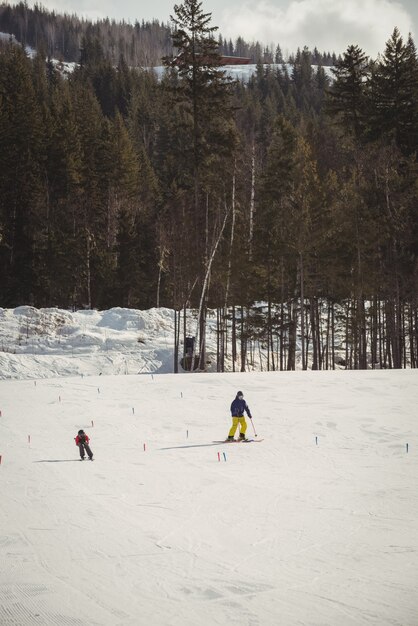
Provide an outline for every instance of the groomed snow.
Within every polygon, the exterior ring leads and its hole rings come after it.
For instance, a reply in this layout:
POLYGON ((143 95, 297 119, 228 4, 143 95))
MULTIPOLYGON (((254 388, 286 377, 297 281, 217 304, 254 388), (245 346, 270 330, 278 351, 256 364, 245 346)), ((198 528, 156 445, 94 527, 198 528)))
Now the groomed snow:
POLYGON ((297 626, 417 626, 418 543, 417 434, 418 374, 417 370, 217 374, 88 376, 0 381, 0 492, 0 624, 4 626, 297 626), (212 444, 227 435, 230 423, 229 405, 238 389, 245 391, 260 443, 212 444), (73 438, 81 427, 90 435, 95 461, 80 462, 73 438))
MULTIPOLYGON (((257 626, 394 624, 416 626, 418 567, 417 551, 416 438, 417 371, 324 372, 156 375, 173 370, 173 312, 167 309, 82 311, 20 307, 14 310, 0 309, 0 476, 3 497, 0 518, 0 625, 42 624, 188 626, 235 624, 257 626), (212 444, 228 434, 229 405, 239 387, 245 391, 262 444, 212 444), (91 435, 95 461, 80 463, 73 438, 81 426, 91 435)), ((216 335, 209 322, 208 349, 213 352, 216 335)))

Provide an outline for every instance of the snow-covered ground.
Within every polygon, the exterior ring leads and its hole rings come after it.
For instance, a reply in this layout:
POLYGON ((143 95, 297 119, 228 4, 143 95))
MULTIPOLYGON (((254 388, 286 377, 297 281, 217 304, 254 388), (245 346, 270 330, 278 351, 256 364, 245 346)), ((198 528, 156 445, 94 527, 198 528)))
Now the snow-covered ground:
POLYGON ((174 332, 173 311, 161 308, 144 311, 130 309, 114 308, 107 311, 84 310, 73 312, 60 309, 37 309, 26 305, 13 309, 0 309, 0 378, 47 378, 56 376, 116 374, 164 373, 173 371, 173 336, 174 332))
MULTIPOLYGON (((247 83, 257 70, 257 64, 248 64, 246 65, 225 65, 221 68, 229 78, 245 83, 247 83)), ((290 77, 292 75, 293 69, 293 65, 288 63, 282 63, 278 64, 263 64, 264 69, 269 69, 272 71, 280 70, 282 72, 287 71, 290 77)), ((152 69, 156 74, 158 78, 162 77, 166 68, 163 66, 157 66, 152 69)), ((332 79, 334 78, 331 67, 327 66, 323 68, 328 78, 332 79)), ((319 67, 316 65, 312 65, 312 69, 315 73, 319 67)))
MULTIPOLYGON (((17 44, 19 45, 19 43, 15 36, 12 34, 1 32, 0 33, 0 41, 17 44)), ((36 54, 36 50, 32 48, 33 47, 27 45, 26 47, 25 45, 25 51, 27 55, 31 58, 33 58, 36 54)))
MULTIPOLYGON (((73 312, 56 308, 38 309, 28 306, 23 306, 13 309, 0 309, 0 379, 43 378, 77 375, 168 373, 174 372, 174 311, 166 308, 155 308, 143 311, 116 307, 106 311, 84 310, 73 312)), ((217 341, 216 312, 208 311, 206 342, 207 348, 206 368, 208 372, 216 371, 216 347, 217 341)), ((260 345, 253 355, 247 355, 247 370, 262 370, 267 358, 266 349, 260 345)), ((187 321, 187 335, 196 336, 196 315, 189 311, 187 321)), ((225 359, 225 369, 233 371, 230 344, 225 359)), ((237 361, 234 368, 239 371, 241 363, 237 361)), ((183 356, 183 344, 181 343, 179 356, 183 356)), ((297 355, 300 361, 300 349, 297 355)))
POLYGON ((119 309, 71 314, 51 309, 60 332, 53 335, 45 321, 46 310, 0 310, 0 342, 13 344, 17 352, 1 352, 0 370, 9 369, 0 384, 0 626, 371 626, 417 626, 418 546, 418 439, 417 434, 418 370, 352 371, 157 375, 154 365, 165 360, 165 325, 170 326, 170 311, 134 312, 119 309), (230 424, 229 405, 238 389, 243 390, 255 419, 247 432, 262 443, 213 444, 227 435, 230 424), (73 438, 81 427, 89 434, 95 460, 80 462, 73 438), (129 341, 133 350, 145 349, 141 362, 150 364, 148 374, 138 375, 137 362, 126 357, 129 341), (122 375, 105 375, 106 343, 112 370, 118 357, 122 375), (16 380, 6 379, 12 370, 16 380))
MULTIPOLYGON (((241 82, 247 83, 257 70, 257 64, 248 64, 246 65, 226 65, 222 66, 225 72, 228 77, 241 82)), ((68 77, 74 70, 78 64, 73 62, 65 62, 53 58, 52 62, 56 68, 64 77, 68 77)), ((290 76, 293 70, 293 65, 288 63, 282 63, 278 64, 264 64, 264 69, 268 68, 274 71, 278 69, 282 71, 287 71, 290 76)), ((0 39, 7 41, 18 42, 14 35, 0 32, 0 39)), ((158 78, 162 77, 166 68, 163 66, 156 66, 151 69, 156 73, 158 78)), ((36 52, 32 47, 26 46, 25 50, 32 59, 35 56, 36 52)), ((329 78, 333 79, 332 67, 325 66, 324 71, 329 78)), ((317 71, 318 65, 312 65, 313 71, 317 71)))

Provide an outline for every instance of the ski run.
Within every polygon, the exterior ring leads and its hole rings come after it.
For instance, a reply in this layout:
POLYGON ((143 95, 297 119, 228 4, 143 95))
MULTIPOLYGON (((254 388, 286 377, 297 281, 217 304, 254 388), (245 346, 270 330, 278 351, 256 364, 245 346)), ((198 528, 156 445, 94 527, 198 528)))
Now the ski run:
MULTIPOLYGON (((416 626, 418 611, 418 504, 417 371, 350 371, 217 374, 103 375, 27 379, 28 354, 20 372, 15 358, 15 380, 0 380, 0 490, 0 625, 12 626, 416 626), (212 443, 227 437, 231 422, 229 407, 238 389, 244 392, 261 446, 212 443), (83 428, 89 437, 95 463, 81 462, 73 437, 83 428)), ((38 368, 35 354, 31 368, 34 377, 38 368)), ((249 423, 247 436, 255 439, 249 423)))

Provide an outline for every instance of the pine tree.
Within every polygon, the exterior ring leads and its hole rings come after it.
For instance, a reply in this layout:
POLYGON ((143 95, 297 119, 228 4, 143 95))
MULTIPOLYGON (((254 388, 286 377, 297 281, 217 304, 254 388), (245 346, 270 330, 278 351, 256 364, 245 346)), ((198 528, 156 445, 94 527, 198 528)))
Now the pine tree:
POLYGON ((346 132, 351 133, 357 138, 363 135, 365 128, 365 117, 367 112, 366 89, 366 81, 369 75, 369 67, 368 58, 361 48, 357 46, 349 46, 341 60, 337 62, 336 66, 332 71, 335 78, 328 93, 329 98, 327 105, 327 111, 337 118, 346 132))
POLYGON ((151 164, 143 147, 137 156, 138 174, 138 189, 130 204, 125 204, 120 211, 117 241, 117 282, 115 290, 117 301, 126 306, 144 308, 149 308, 153 306, 160 306, 158 287, 159 263, 160 259, 157 248, 160 243, 158 239, 158 224, 157 211, 159 204, 159 189, 157 180, 151 164))
POLYGON ((103 256, 107 247, 108 212, 107 193, 109 178, 109 143, 105 123, 100 106, 91 87, 81 74, 77 74, 72 81, 72 91, 73 105, 81 151, 80 182, 80 191, 74 212, 77 235, 74 247, 73 280, 73 298, 75 304, 91 308, 106 279, 102 274, 102 269, 107 266, 103 262, 103 256))
MULTIPOLYGON (((270 309, 272 303, 280 302, 282 309, 294 293, 295 270, 294 263, 296 252, 291 246, 291 232, 293 220, 289 219, 292 210, 293 174, 296 165, 297 147, 297 133, 289 122, 282 116, 278 116, 274 126, 261 178, 258 187, 258 196, 254 237, 254 261, 258 278, 258 298, 267 302, 270 309)), ((291 320, 281 317, 278 321, 281 345, 284 343, 285 331, 291 326, 291 320)), ((266 331, 271 334, 271 324, 266 331)), ((292 361, 290 369, 295 367, 292 361)))
POLYGON ((44 258, 46 279, 44 287, 45 301, 49 307, 52 303, 68 307, 73 306, 74 280, 74 267, 78 266, 75 254, 79 239, 79 225, 78 210, 80 205, 82 156, 81 147, 69 82, 56 79, 51 89, 49 115, 50 113, 50 128, 47 152, 47 176, 48 192, 47 213, 45 221, 45 231, 44 258))
POLYGON ((374 72, 371 87, 372 96, 371 129, 373 137, 385 137, 389 142, 392 138, 404 154, 410 154, 418 148, 418 104, 417 100, 418 84, 418 63, 415 45, 410 35, 406 44, 396 27, 391 37, 386 44, 386 48, 381 60, 377 64, 374 72))
POLYGON ((277 44, 275 54, 275 63, 278 64, 284 63, 284 61, 281 48, 279 44, 277 44))
POLYGON ((218 49, 218 44, 214 37, 217 27, 210 27, 211 14, 202 12, 202 3, 195 0, 186 0, 183 4, 174 6, 176 17, 171 17, 176 28, 173 37, 173 46, 177 52, 176 56, 166 57, 164 61, 167 66, 177 70, 179 77, 177 101, 184 106, 191 118, 192 126, 192 134, 193 158, 196 180, 206 158, 210 157, 218 146, 214 146, 212 142, 208 142, 206 133, 214 129, 223 115, 227 116, 229 96, 228 92, 229 82, 220 66, 220 55, 218 49))
POLYGON ((116 253, 115 273, 116 281, 113 293, 117 300, 126 306, 147 307, 155 305, 155 289, 157 273, 155 221, 158 201, 158 186, 153 170, 143 146, 136 152, 132 141, 121 115, 117 113, 112 127, 111 136, 112 145, 110 153, 113 164, 110 171, 109 197, 108 201, 110 226, 108 247, 116 253))
POLYGON ((311 55, 309 49, 305 46, 302 51, 298 49, 293 66, 292 71, 293 87, 295 95, 295 101, 298 109, 307 112, 311 106, 311 90, 313 75, 311 55))
POLYGON ((0 283, 3 287, 4 303, 9 306, 35 302, 37 243, 41 228, 41 215, 45 202, 45 182, 43 174, 45 156, 42 117, 34 88, 30 62, 20 47, 10 44, 0 56, 0 191, 0 229, 2 233, 0 244, 0 283))
MULTIPOLYGON (((175 134, 181 133, 186 149, 181 161, 185 165, 179 176, 186 184, 187 196, 183 195, 183 212, 189 213, 190 225, 188 231, 187 257, 191 260, 188 282, 198 287, 196 304, 199 308, 198 319, 198 348, 200 352, 200 368, 205 367, 205 338, 207 299, 211 268, 226 223, 227 215, 224 211, 226 189, 225 171, 232 170, 231 157, 235 148, 235 132, 230 101, 230 84, 220 67, 220 56, 214 34, 218 27, 210 27, 211 15, 202 11, 201 3, 196 0, 187 0, 181 5, 175 5, 173 44, 177 53, 175 57, 166 58, 165 63, 172 71, 171 81, 166 82, 172 86, 174 112, 179 122, 175 134), (187 150, 188 142, 192 149, 187 150)), ((179 185, 179 178, 174 183, 179 185)))
POLYGON ((161 87, 154 73, 150 72, 141 72, 134 75, 135 79, 132 86, 132 90, 130 94, 127 121, 129 132, 135 148, 138 154, 144 147, 149 156, 153 158, 157 137, 157 128, 159 125, 160 111, 161 87))

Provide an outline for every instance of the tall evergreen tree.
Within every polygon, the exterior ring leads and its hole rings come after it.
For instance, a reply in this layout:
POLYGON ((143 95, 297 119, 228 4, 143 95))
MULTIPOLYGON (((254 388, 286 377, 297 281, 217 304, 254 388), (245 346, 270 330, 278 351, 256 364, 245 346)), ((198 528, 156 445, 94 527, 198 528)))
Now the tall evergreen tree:
POLYGON ((222 118, 231 118, 230 109, 228 117, 229 93, 229 82, 220 66, 220 55, 214 34, 218 28, 210 26, 211 14, 202 12, 202 3, 195 0, 186 0, 183 4, 174 6, 175 15, 172 19, 176 29, 173 35, 173 45, 177 53, 175 56, 165 58, 164 63, 178 72, 180 79, 177 88, 178 100, 190 114, 192 125, 192 140, 195 185, 197 184, 200 171, 205 164, 205 160, 215 153, 217 147, 222 147, 223 138, 219 137, 217 146, 207 140, 207 134, 214 131, 222 118))
POLYGON ((0 282, 3 286, 4 303, 9 306, 35 302, 36 281, 37 245, 40 232, 40 215, 45 203, 46 193, 44 176, 45 146, 41 111, 36 97, 31 70, 31 65, 22 48, 10 44, 0 57, 0 227, 2 234, 0 245, 0 282))
POLYGON ((211 268, 227 216, 223 215, 226 191, 224 174, 228 169, 232 172, 232 156, 235 146, 235 132, 232 114, 230 83, 221 69, 218 43, 214 37, 217 27, 210 26, 211 14, 203 12, 201 3, 196 0, 186 0, 183 4, 174 6, 175 15, 172 19, 176 29, 173 35, 173 44, 177 55, 165 59, 165 63, 178 77, 172 77, 175 93, 174 102, 182 121, 176 131, 189 136, 191 149, 188 153, 185 168, 189 173, 188 198, 184 197, 192 226, 188 247, 195 261, 190 267, 196 274, 189 282, 198 286, 197 301, 199 310, 198 333, 199 337, 200 367, 205 368, 205 336, 207 299, 211 268))
POLYGON ((328 111, 339 119, 343 127, 347 132, 351 133, 357 138, 361 137, 365 130, 366 104, 366 81, 369 75, 369 67, 368 58, 361 48, 357 46, 351 45, 343 55, 342 59, 337 62, 336 66, 332 71, 334 75, 334 80, 328 93, 329 97, 327 105, 328 111))
POLYGON ((418 103, 417 99, 418 87, 418 62, 415 45, 410 35, 406 44, 397 28, 395 28, 390 39, 387 41, 385 51, 377 65, 373 74, 373 81, 371 86, 373 98, 372 103, 373 108, 371 117, 372 137, 380 137, 384 136, 389 140, 394 140, 403 153, 410 154, 418 149, 418 103))
POLYGON ((108 279, 101 272, 107 266, 102 255, 113 254, 107 247, 108 215, 107 193, 109 178, 109 140, 103 115, 98 101, 89 83, 80 74, 75 76, 72 85, 73 104, 81 151, 80 182, 80 191, 75 209, 76 237, 74 243, 73 286, 73 297, 76 304, 90 307, 94 305, 97 294, 101 291, 101 287, 108 279))
MULTIPOLYGON (((254 249, 254 260, 259 281, 259 290, 262 285, 261 299, 267 301, 270 310, 272 303, 279 302, 282 308, 286 302, 293 298, 295 287, 295 260, 297 256, 294 244, 292 197, 294 186, 294 175, 297 158, 297 133, 290 123, 282 116, 278 116, 275 123, 263 171, 258 188, 258 199, 255 226, 254 249)), ((282 343, 284 340, 285 327, 289 330, 289 321, 282 318, 279 323, 282 343)), ((294 369, 294 359, 290 365, 290 369, 294 369)))
POLYGON ((51 88, 50 103, 50 127, 47 154, 47 176, 48 194, 46 218, 44 226, 46 235, 44 254, 45 272, 44 296, 46 304, 60 304, 68 307, 74 305, 73 297, 74 289, 74 266, 77 266, 77 251, 79 236, 79 211, 81 192, 81 178, 82 156, 81 145, 69 81, 56 80, 51 88))
POLYGON ((305 46, 302 51, 298 49, 293 65, 292 72, 292 76, 295 101, 298 109, 303 111, 308 112, 312 105, 311 98, 311 90, 313 74, 310 50, 305 46))

